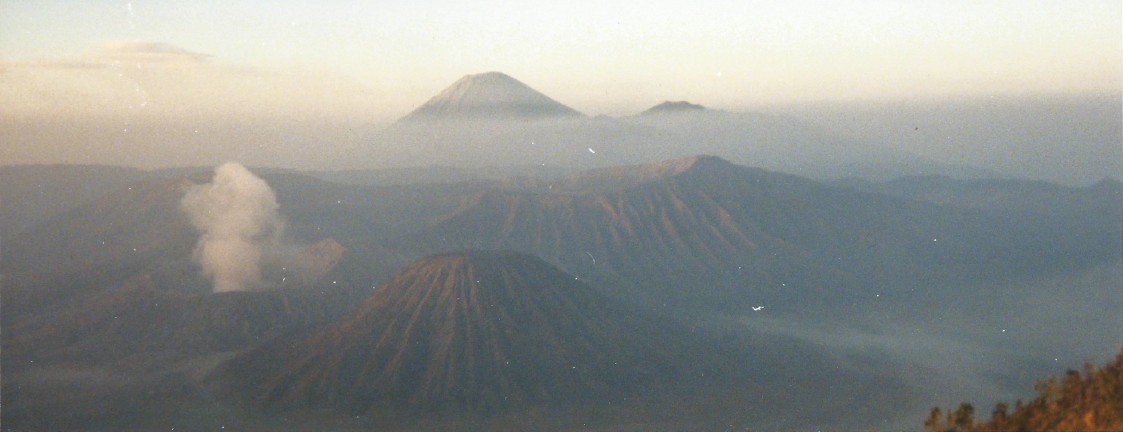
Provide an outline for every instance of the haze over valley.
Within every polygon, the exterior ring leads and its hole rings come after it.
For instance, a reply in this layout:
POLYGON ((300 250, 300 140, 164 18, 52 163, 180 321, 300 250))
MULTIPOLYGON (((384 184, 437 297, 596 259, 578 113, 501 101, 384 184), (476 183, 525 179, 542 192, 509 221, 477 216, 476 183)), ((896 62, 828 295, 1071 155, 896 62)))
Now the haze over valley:
MULTIPOLYGON (((965 432, 1001 401, 1017 407, 1009 419, 1112 429, 1120 420, 1100 412, 1123 402, 1108 398, 1067 410, 1065 424, 1033 413, 1077 405, 1057 394, 1110 381, 1118 366, 1064 374, 1087 360, 1103 365, 1123 348, 1123 186, 1118 3, 1100 2, 1078 12, 1042 2, 892 7, 865 1, 843 11, 813 4, 671 6, 450 4, 314 8, 310 4, 161 6, 128 2, 113 11, 103 5, 75 6, 83 19, 50 6, 0 5, 0 10, 0 353, 3 430, 553 430, 922 430, 931 408, 970 402, 978 414, 948 410, 945 425, 965 432), (1051 375, 1065 376, 1062 386, 1034 383, 1051 375)), ((986 426, 1007 424, 1004 410, 986 426)))

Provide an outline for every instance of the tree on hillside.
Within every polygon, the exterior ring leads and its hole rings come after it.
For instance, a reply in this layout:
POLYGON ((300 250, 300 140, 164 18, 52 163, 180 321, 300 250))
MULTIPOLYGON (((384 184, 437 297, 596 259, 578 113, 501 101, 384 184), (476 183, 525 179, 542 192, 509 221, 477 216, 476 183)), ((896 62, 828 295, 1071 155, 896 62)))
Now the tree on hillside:
POLYGON ((945 429, 945 425, 942 420, 942 410, 937 406, 931 408, 928 418, 924 421, 924 432, 941 432, 945 429))
POLYGON ((1009 422, 1008 416, 1009 406, 1004 402, 998 402, 995 406, 992 412, 991 421, 995 428, 1000 429, 1004 428, 1009 422))
POLYGON ((959 407, 953 412, 952 422, 957 430, 967 431, 971 429, 974 424, 974 418, 975 408, 969 403, 961 403, 959 407))

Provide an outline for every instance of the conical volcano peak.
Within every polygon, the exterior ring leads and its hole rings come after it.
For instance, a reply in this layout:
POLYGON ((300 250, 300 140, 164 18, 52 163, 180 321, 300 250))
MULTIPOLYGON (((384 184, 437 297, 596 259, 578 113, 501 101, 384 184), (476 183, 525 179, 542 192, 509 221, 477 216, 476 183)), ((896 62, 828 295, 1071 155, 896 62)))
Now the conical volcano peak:
POLYGON ((336 404, 359 411, 385 406, 410 406, 423 409, 466 409, 485 413, 534 403, 547 403, 613 393, 673 371, 685 364, 670 353, 687 352, 685 335, 664 327, 659 321, 618 305, 571 275, 534 256, 504 251, 471 251, 436 255, 416 260, 368 298, 341 322, 301 340, 285 340, 234 360, 231 371, 243 379, 244 388, 264 399, 284 404, 306 402, 336 404))
POLYGON ((478 74, 464 76, 440 93, 402 119, 403 122, 457 119, 494 119, 572 117, 582 114, 531 88, 525 84, 501 72, 487 72, 478 74))

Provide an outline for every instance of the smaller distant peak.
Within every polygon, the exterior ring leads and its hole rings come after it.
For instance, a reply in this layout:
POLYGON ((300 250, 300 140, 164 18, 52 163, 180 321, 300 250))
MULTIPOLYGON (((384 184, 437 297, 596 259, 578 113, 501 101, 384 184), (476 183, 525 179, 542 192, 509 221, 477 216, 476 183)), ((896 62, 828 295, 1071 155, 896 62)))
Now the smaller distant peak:
POLYGON ((708 109, 701 105, 695 104, 685 101, 665 101, 641 113, 640 115, 666 113, 693 112, 707 111, 708 109))

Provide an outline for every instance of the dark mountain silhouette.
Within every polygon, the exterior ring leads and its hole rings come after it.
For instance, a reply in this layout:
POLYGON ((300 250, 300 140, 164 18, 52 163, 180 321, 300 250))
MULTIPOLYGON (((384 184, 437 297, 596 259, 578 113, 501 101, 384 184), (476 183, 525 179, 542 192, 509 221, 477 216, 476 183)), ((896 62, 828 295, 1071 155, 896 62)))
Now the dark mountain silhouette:
POLYGON ((425 410, 465 409, 474 412, 494 412, 541 403, 550 403, 615 394, 649 382, 655 377, 672 375, 697 357, 680 332, 612 302, 579 280, 532 256, 510 252, 472 251, 432 256, 415 261, 337 324, 300 340, 284 340, 234 360, 226 371, 256 398, 288 406, 329 405, 356 411, 405 406, 425 410))
POLYGON ((488 72, 463 77, 403 118, 398 122, 410 122, 444 120, 505 119, 565 117, 579 117, 580 113, 558 102, 505 74, 498 72, 488 72))

